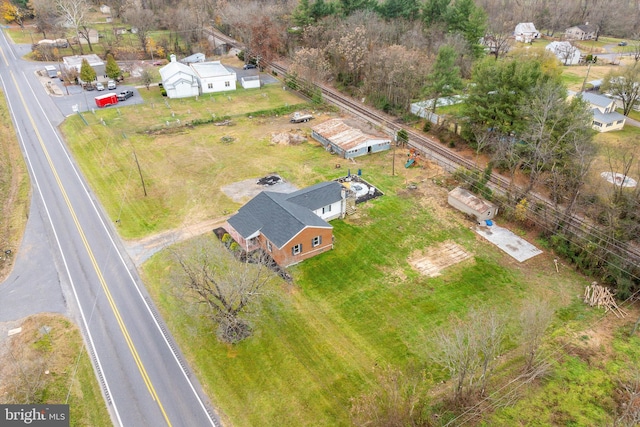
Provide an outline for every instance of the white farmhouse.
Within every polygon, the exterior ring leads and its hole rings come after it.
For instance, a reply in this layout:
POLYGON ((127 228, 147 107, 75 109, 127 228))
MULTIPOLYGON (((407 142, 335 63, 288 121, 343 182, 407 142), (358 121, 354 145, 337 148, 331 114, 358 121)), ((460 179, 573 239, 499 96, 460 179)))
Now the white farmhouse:
POLYGON ((199 83, 201 94, 236 90, 236 82, 237 78, 235 72, 228 69, 218 61, 213 61, 209 62, 192 63, 190 65, 199 83))
POLYGON ((592 128, 599 132, 608 132, 623 129, 627 117, 617 112, 616 111, 616 103, 614 99, 611 99, 603 95, 587 92, 583 92, 578 94, 584 101, 588 102, 593 115, 592 128))
POLYGON ((519 42, 530 43, 535 39, 539 38, 540 36, 539 32, 536 29, 534 23, 528 22, 530 23, 518 23, 515 28, 514 34, 515 40, 519 42))
POLYGON ((186 65, 176 61, 176 56, 172 54, 170 63, 160 69, 159 72, 162 80, 162 84, 169 98, 177 98, 194 97, 199 94, 199 89, 198 80, 192 68, 186 65))
POLYGON ((546 46, 545 50, 552 52, 560 61, 564 66, 571 65, 575 65, 579 64, 582 54, 580 50, 567 41, 553 41, 546 46))

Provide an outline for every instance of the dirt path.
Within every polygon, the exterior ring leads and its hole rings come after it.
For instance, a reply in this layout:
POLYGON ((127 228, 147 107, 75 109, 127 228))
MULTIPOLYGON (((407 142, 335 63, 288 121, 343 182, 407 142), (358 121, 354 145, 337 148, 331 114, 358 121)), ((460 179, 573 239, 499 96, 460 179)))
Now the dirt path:
POLYGON ((203 234, 209 232, 225 223, 229 216, 223 216, 177 229, 173 229, 137 240, 129 241, 124 241, 127 251, 136 265, 139 266, 157 252, 169 246, 180 242, 203 234))

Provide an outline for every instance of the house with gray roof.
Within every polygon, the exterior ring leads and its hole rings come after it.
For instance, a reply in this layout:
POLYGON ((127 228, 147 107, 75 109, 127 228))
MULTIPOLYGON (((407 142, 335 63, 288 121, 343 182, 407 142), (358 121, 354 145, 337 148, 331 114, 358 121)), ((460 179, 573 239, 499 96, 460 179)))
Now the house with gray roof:
POLYGON ((564 34, 566 39, 571 40, 591 40, 596 38, 597 34, 597 27, 590 25, 587 22, 586 24, 574 26, 566 29, 564 34))
POLYGON ((617 112, 616 111, 616 101, 603 95, 587 92, 581 92, 575 96, 580 96, 585 101, 589 103, 593 114, 592 128, 600 132, 606 132, 623 129, 627 117, 617 112))
POLYGON ((281 266, 286 267, 327 251, 333 248, 333 228, 327 221, 344 216, 346 207, 346 191, 339 182, 332 181, 321 183, 289 194, 266 191, 260 192, 227 221, 226 229, 245 251, 249 252, 261 248, 266 252, 281 266))

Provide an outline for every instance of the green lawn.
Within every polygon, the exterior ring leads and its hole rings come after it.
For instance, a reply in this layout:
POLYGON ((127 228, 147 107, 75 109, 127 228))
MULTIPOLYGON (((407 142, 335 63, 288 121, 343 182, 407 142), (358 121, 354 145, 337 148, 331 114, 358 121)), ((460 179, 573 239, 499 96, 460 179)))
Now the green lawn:
POLYGON ((72 151, 112 219, 120 219, 120 232, 124 237, 133 238, 176 227, 186 222, 195 222, 221 216, 238 208, 238 203, 231 200, 220 191, 221 186, 252 177, 259 177, 276 170, 301 183, 312 181, 316 175, 304 169, 305 162, 322 154, 317 151, 313 153, 308 145, 303 145, 283 155, 281 148, 270 144, 270 134, 264 132, 272 121, 284 130, 289 130, 288 116, 247 118, 245 112, 268 110, 275 106, 294 105, 305 102, 290 91, 283 91, 280 85, 272 85, 259 90, 238 90, 234 92, 190 99, 172 100, 162 97, 158 88, 139 90, 146 103, 141 105, 102 109, 84 115, 89 127, 77 116, 70 117, 61 127, 72 151), (214 116, 220 118, 231 115, 234 126, 215 126, 211 124, 193 127, 183 126, 188 122, 199 119, 210 119, 214 116), (146 197, 134 157, 138 160, 147 192, 146 197), (232 144, 220 141, 223 136, 234 138, 232 144))
MULTIPOLYGON (((78 116, 68 119, 62 127, 77 160, 112 219, 122 218, 120 230, 125 237, 137 237, 232 212, 240 206, 220 190, 224 185, 274 172, 301 187, 345 174, 347 168, 362 170, 364 177, 386 194, 381 198, 359 205, 355 216, 333 221, 336 249, 290 268, 295 283, 274 285, 253 320, 256 334, 234 347, 216 342, 213 327, 200 317, 192 317, 175 297, 170 282, 175 266, 168 251, 158 253, 141 268, 145 284, 210 398, 225 420, 235 426, 328 426, 349 425, 350 399, 375 388, 377 368, 388 365, 400 369, 416 366, 424 372, 434 400, 448 388, 445 371, 430 362, 428 340, 436 327, 446 327, 450 315, 464 317, 470 307, 484 305, 513 314, 533 296, 542 296, 559 309, 547 347, 557 348, 556 334, 572 335, 595 313, 580 302, 579 296, 588 280, 564 266, 557 273, 549 253, 520 265, 469 230, 470 222, 446 206, 447 189, 434 184, 430 178, 440 172, 429 169, 404 169, 396 158, 396 176, 390 176, 394 152, 379 153, 349 162, 330 155, 319 144, 271 145, 269 133, 303 127, 290 125, 287 116, 263 116, 254 112, 302 101, 277 85, 258 91, 241 91, 197 99, 165 100, 156 89, 141 92, 146 104, 85 114, 90 126, 85 126, 78 116), (437 278, 426 278, 415 272, 406 259, 418 252, 445 240, 453 240, 473 254, 472 259, 451 267, 437 278), (230 115, 236 126, 177 126, 192 120, 206 117, 230 115), (149 193, 145 198, 133 158, 135 149, 149 193), (220 142, 223 135, 235 138, 229 145, 220 142), (405 190, 408 182, 418 183, 418 190, 405 190)), ((508 339, 509 363, 497 373, 497 385, 510 379, 519 362, 514 335, 508 339)), ((576 388, 570 397, 578 402, 586 398, 576 388)), ((508 329, 515 334, 517 321, 512 321, 508 329)), ((399 159, 407 153, 398 150, 399 159)), ((199 238, 215 238, 210 234, 199 238)))
MULTIPOLYGON (((374 387, 376 367, 389 365, 402 369, 415 365, 424 370, 430 385, 447 378, 444 372, 429 361, 427 341, 434 328, 445 325, 451 313, 464 317, 470 306, 487 305, 501 311, 512 311, 534 294, 545 295, 557 305, 567 305, 579 293, 585 281, 566 268, 557 275, 549 259, 533 268, 519 268, 495 247, 479 240, 468 228, 469 224, 453 211, 445 221, 433 216, 431 209, 422 208, 416 198, 399 195, 404 180, 382 176, 386 172, 364 161, 366 176, 374 183, 383 183, 384 197, 360 206, 359 218, 333 221, 336 242, 334 250, 291 268, 296 284, 293 288, 282 286, 266 303, 258 319, 256 335, 234 347, 218 344, 207 323, 186 317, 178 302, 171 297, 169 278, 175 266, 167 253, 160 253, 144 265, 144 280, 163 314, 213 400, 234 426, 279 425, 303 425, 326 426, 349 425, 350 399, 374 387), (430 279, 420 276, 407 263, 408 255, 445 240, 453 240, 474 253, 474 259, 452 267, 439 277, 430 279)), ((447 193, 432 186, 428 193, 445 199, 447 193)), ((569 317, 583 315, 585 308, 580 304, 569 317)))

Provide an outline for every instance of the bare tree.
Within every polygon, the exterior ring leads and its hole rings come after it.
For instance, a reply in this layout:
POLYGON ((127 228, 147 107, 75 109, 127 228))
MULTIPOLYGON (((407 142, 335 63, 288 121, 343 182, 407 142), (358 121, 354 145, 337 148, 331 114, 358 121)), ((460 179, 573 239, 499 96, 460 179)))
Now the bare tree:
POLYGON ((89 8, 85 0, 55 0, 56 7, 67 23, 73 30, 80 49, 80 54, 83 54, 83 49, 82 44, 80 41, 81 36, 80 31, 82 27, 86 24, 86 17, 89 8))
POLYGON ((128 10, 125 14, 126 21, 131 25, 136 28, 136 34, 139 40, 145 56, 146 58, 149 54, 148 49, 149 38, 149 34, 155 27, 157 18, 153 11, 146 9, 133 8, 128 10))
POLYGON ((475 373, 479 365, 477 335, 471 329, 468 323, 454 317, 449 323, 447 328, 437 331, 432 343, 434 347, 434 351, 430 355, 433 361, 447 369, 453 380, 454 394, 454 401, 458 403, 462 400, 473 383, 475 373))
POLYGON ((425 403, 424 388, 424 380, 420 374, 411 370, 405 373, 390 367, 380 369, 377 373, 377 382, 372 391, 351 399, 351 417, 354 425, 358 426, 381 427, 412 427, 425 425, 421 417, 425 403))
POLYGON ((637 63, 624 67, 619 71, 612 72, 606 75, 603 81, 601 90, 614 96, 621 100, 623 104, 623 114, 627 117, 640 97, 640 67, 637 63))
POLYGON ((43 38, 48 38, 47 35, 61 31, 59 24, 58 26, 59 17, 59 13, 54 2, 47 0, 31 0, 29 3, 33 11, 34 17, 34 23, 37 29, 43 36, 43 38))
POLYGON ((536 297, 525 301, 520 313, 521 335, 522 346, 525 359, 525 371, 530 372, 534 370, 534 365, 537 359, 544 335, 552 320, 554 311, 547 301, 536 297))
POLYGON ((478 352, 480 359, 480 366, 479 383, 481 395, 485 395, 488 380, 492 372, 495 360, 501 353, 505 333, 505 329, 507 322, 506 317, 502 315, 493 309, 487 308, 481 309, 471 309, 469 316, 469 327, 477 333, 478 352))
POLYGON ((251 327, 247 315, 255 308, 257 303, 265 294, 267 284, 276 277, 267 266, 266 257, 260 251, 248 255, 244 261, 239 261, 214 237, 207 237, 182 250, 173 253, 180 268, 174 280, 178 295, 187 303, 196 302, 201 308, 201 313, 217 325, 217 338, 223 342, 236 343, 251 335, 251 327))
POLYGON ((637 367, 630 366, 625 370, 630 373, 626 378, 618 380, 618 386, 615 392, 615 399, 618 404, 617 417, 614 423, 614 427, 632 427, 640 425, 640 373, 637 367))

